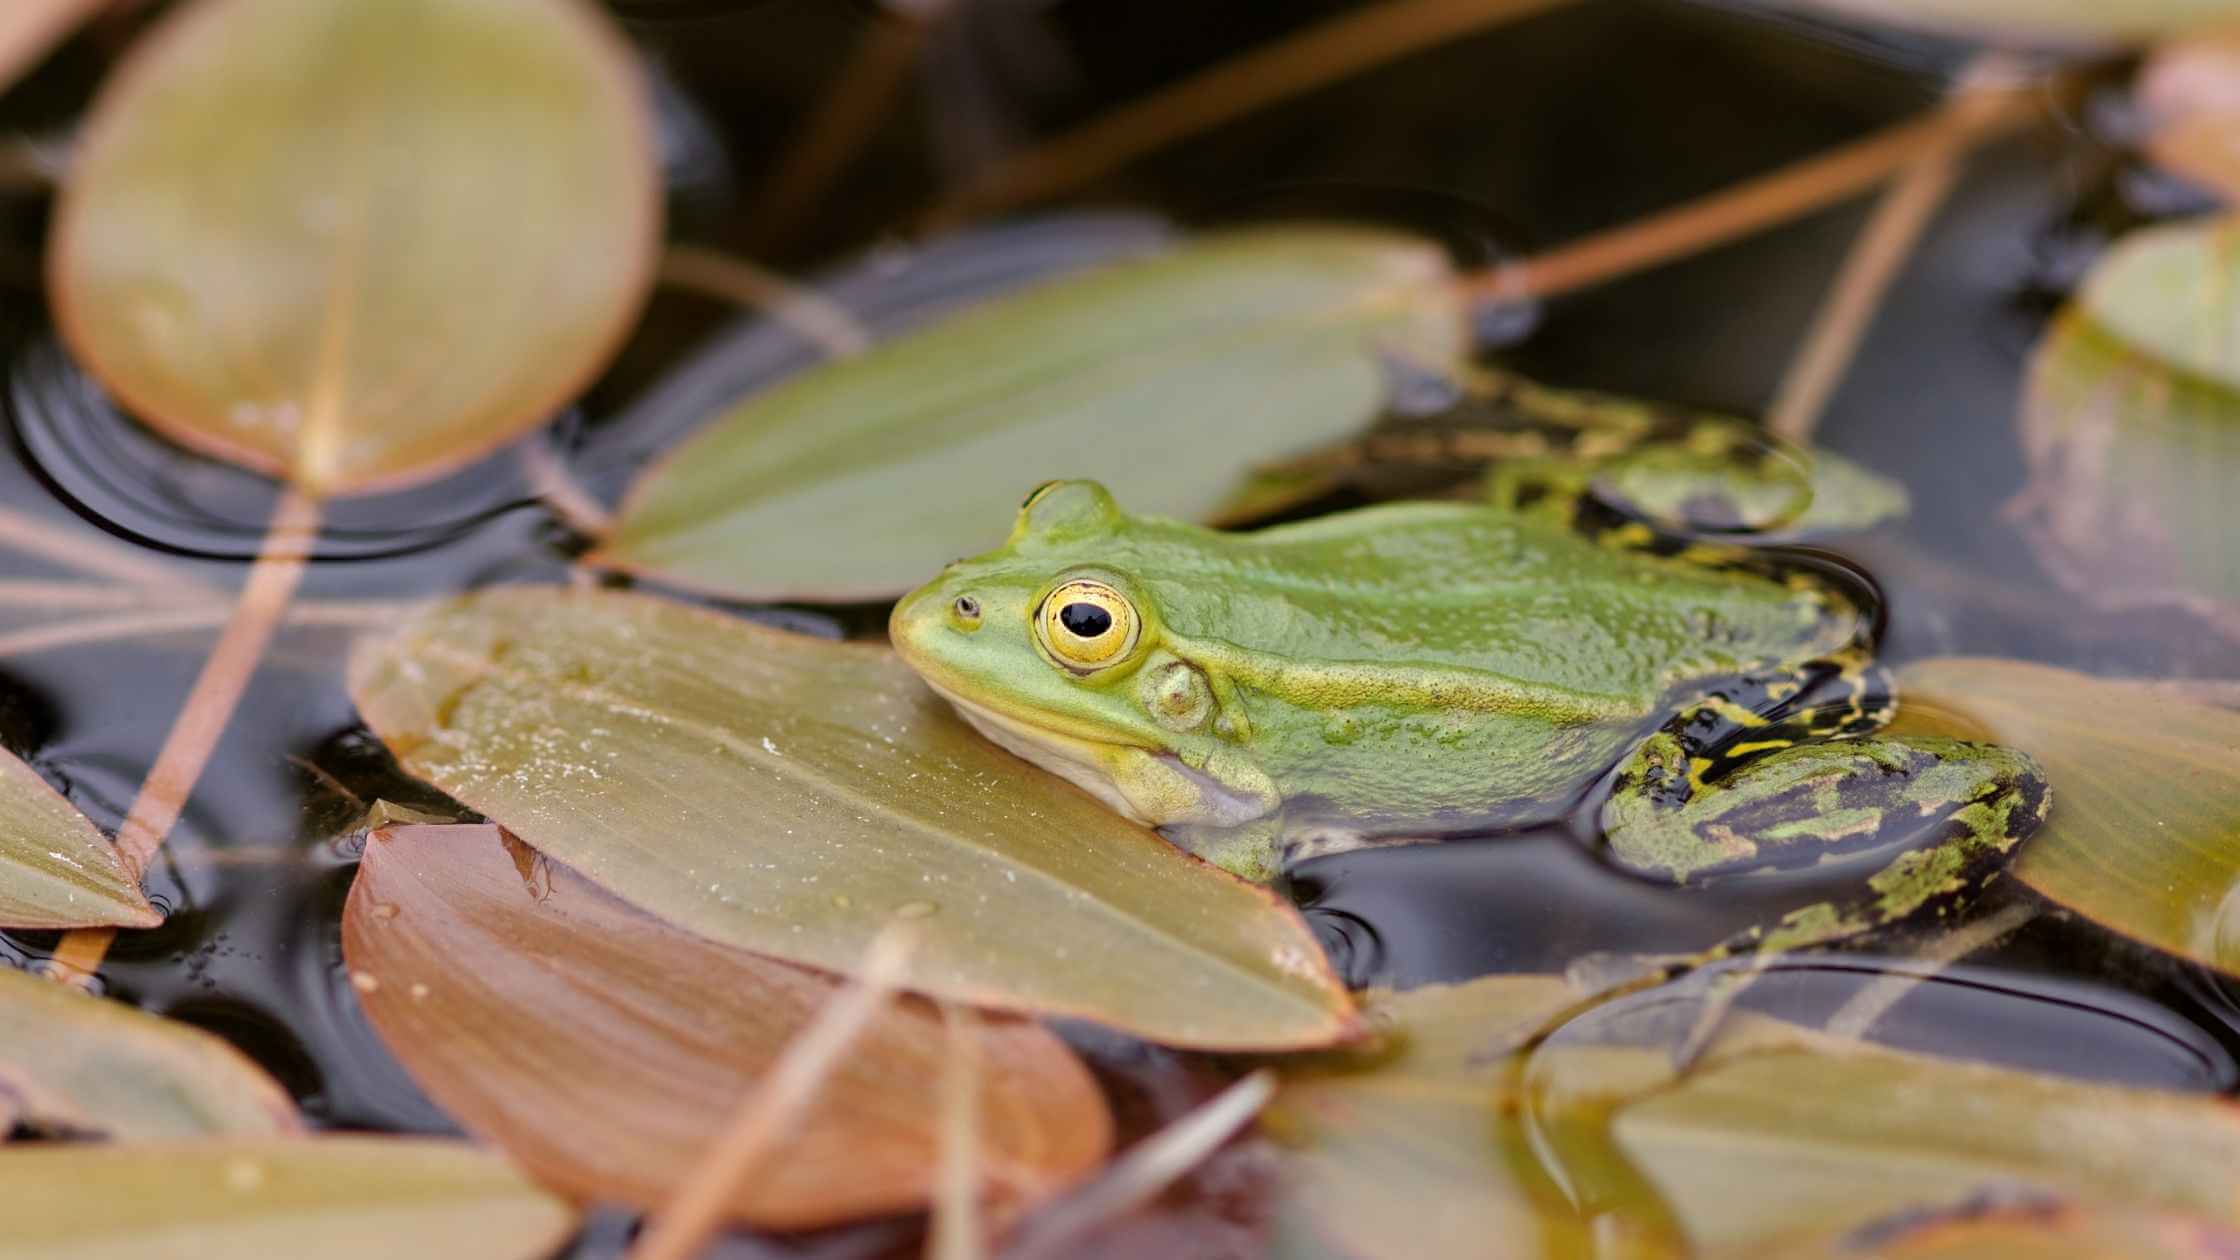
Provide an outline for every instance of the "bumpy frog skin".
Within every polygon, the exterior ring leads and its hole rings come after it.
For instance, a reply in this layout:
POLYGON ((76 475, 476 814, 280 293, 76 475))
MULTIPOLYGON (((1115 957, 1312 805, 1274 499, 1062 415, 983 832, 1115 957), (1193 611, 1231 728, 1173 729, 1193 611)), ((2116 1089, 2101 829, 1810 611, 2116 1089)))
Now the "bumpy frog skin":
POLYGON ((1896 918, 1977 878, 2045 812, 2046 790, 2034 763, 2015 751, 1949 740, 1876 734, 1890 707, 1866 652, 1864 614, 1836 582, 1737 548, 1647 546, 1647 531, 1588 533, 1549 510, 1454 502, 1393 503, 1242 534, 1126 514, 1098 484, 1071 480, 1036 490, 1002 548, 953 565, 894 609, 891 637, 916 670, 987 736, 1241 876, 1269 880, 1292 858, 1365 843, 1489 831, 1567 816, 1606 783, 1599 823, 1620 863, 1678 881, 1716 872, 1812 860, 1828 850, 1905 843, 1860 907, 1816 907, 1771 930, 1768 943, 1828 939, 1896 918))

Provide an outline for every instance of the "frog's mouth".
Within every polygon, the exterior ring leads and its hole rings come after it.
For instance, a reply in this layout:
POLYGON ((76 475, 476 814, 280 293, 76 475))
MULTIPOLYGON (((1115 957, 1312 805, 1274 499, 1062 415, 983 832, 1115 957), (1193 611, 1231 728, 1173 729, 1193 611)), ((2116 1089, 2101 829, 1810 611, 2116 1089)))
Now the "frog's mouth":
POLYGON ((1181 823, 1232 827, 1267 813, 1266 803, 1240 794, 1173 755, 1119 743, 1098 742, 1019 719, 962 696, 929 679, 927 685, 949 702, 981 735, 1020 758, 1067 779, 1122 816, 1153 827, 1181 823))

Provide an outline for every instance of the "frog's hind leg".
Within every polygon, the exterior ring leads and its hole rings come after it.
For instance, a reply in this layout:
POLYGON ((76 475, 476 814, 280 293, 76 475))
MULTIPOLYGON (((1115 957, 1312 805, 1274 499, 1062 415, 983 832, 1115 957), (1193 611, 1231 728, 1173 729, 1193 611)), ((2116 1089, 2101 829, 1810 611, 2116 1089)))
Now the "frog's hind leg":
MULTIPOLYGON (((2049 795, 2043 773, 2028 755, 2007 748, 1939 737, 1882 735, 1789 746, 1721 768, 1672 792, 1641 791, 1627 785, 1625 772, 1601 817, 1614 858, 1632 870, 1681 882, 1762 868, 1811 864, 1829 857, 1888 848, 1901 850, 1867 882, 1867 892, 1854 904, 1823 903, 1794 912, 1769 929, 1746 933, 1718 952, 1789 949, 1830 942, 1900 921, 1950 894, 1964 892, 2036 827, 2047 811, 2049 795)), ((1660 759, 1651 751, 1642 764, 1653 767, 1660 759)))
POLYGON ((1898 853, 1866 881, 1866 892, 1846 902, 1821 902, 1790 913, 1770 927, 1749 929, 1696 955, 1663 961, 1641 983, 1661 983, 1726 957, 1754 955, 1751 965, 1713 977, 1696 1030, 1674 1053, 1683 1065, 1706 1045, 1736 996, 1771 961, 1785 951, 1837 942, 1906 920, 1933 905, 1949 905, 1973 891, 2044 818, 2051 800, 2043 772, 2029 756, 2012 749, 1938 737, 1881 735, 1790 745, 1752 757, 1707 760, 1709 775, 1682 774, 1677 792, 1646 792, 1625 780, 1659 759, 1647 746, 1603 810, 1603 827, 1617 861, 1640 873, 1685 881, 1713 875, 1812 862, 1826 857, 1896 847, 1898 853))

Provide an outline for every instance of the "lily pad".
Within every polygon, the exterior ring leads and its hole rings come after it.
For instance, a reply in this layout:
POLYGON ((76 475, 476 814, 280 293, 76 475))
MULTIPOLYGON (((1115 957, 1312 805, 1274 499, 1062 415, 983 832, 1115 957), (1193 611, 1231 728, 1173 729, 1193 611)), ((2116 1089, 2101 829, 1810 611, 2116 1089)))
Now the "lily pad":
POLYGON ((651 116, 625 44, 583 0, 207 0, 179 7, 108 81, 81 136, 58 206, 48 264, 58 326, 73 351, 135 414, 179 443, 283 477, 317 497, 426 479, 485 453, 537 424, 588 381, 630 327, 648 288, 661 227, 651 116))
POLYGON ((12 1107, 15 1124, 48 1133, 144 1140, 227 1134, 252 1135, 295 1132, 303 1126, 287 1093, 261 1069, 226 1042, 204 1031, 0 966, 0 1098, 12 1107))
MULTIPOLYGON (((1547 1044, 1533 1061, 1577 1091, 1613 1096, 1610 1149, 1634 1165, 1699 1255, 1788 1255, 1776 1245, 1839 1233, 1866 1248, 1876 1227, 1894 1241, 1904 1223, 1987 1194, 2012 1193, 2113 1214, 2169 1214, 2228 1230, 2240 1223, 2240 1107, 2211 1096, 2119 1087, 1893 1051, 1743 1013, 1690 1071, 1674 1073, 1667 1045, 1547 1044)), ((1526 1035, 1581 996, 1554 977, 1502 976, 1369 998, 1365 1014, 1381 1035, 1367 1049, 1284 1066, 1284 1087, 1266 1117, 1291 1173, 1282 1209, 1306 1256, 1326 1249, 1366 1260, 1477 1257, 1497 1238, 1522 1255, 1556 1258, 1600 1255, 1569 1205, 1568 1187, 1594 1171, 1520 1122, 1526 1080, 1514 1052, 1526 1035)), ((1679 1010, 1681 1031, 1699 1008, 1693 1000, 1662 989, 1637 1001, 1679 1010)))
POLYGON ((2020 850, 2011 873, 2041 894, 2115 930, 2163 949, 2240 975, 2240 711, 2176 696, 2169 685, 2105 680, 2049 666, 1994 659, 1942 658, 1917 662, 1902 669, 1900 727, 1924 733, 1964 734, 2022 748, 2037 757, 2048 773, 2055 801, 2047 824, 2020 850))
POLYGON ((2229 488, 2240 476, 2240 271, 2240 218, 2137 231, 2111 250, 2036 349, 2019 418, 2031 481, 2013 506, 2047 568, 2063 585, 2100 605, 2171 604, 2186 607, 2240 638, 2240 521, 2230 509, 2229 488))
POLYGON ((552 588, 508 588, 440 604, 354 655, 349 677, 358 708, 404 766, 624 899, 712 940, 832 971, 853 967, 879 928, 898 917, 923 920, 908 987, 969 1003, 1091 1018, 1160 1042, 1204 1048, 1293 1048, 1326 1044, 1349 1032, 1352 1006, 1297 912, 1270 892, 1218 872, 974 734, 885 647, 827 643, 639 594, 552 588))
MULTIPOLYGON (((630 907, 564 867, 507 847, 496 826, 386 828, 370 838, 343 917, 343 949, 361 1004, 391 1050, 445 1108, 550 1184, 584 1198, 652 1208, 687 1176, 750 1087, 841 988, 834 978, 690 936, 630 907)), ((912 998, 885 1011, 851 1049, 787 1144, 785 1157, 742 1187, 732 1206, 737 1219, 775 1229, 807 1228, 925 1207, 938 1176, 941 1097, 926 1084, 939 1078, 946 1044, 940 1012, 912 998)), ((1043 1198, 1099 1165, 1111 1140, 1111 1121, 1094 1080, 1062 1042, 1033 1022, 991 1017, 976 1024, 984 1082, 976 1131, 987 1192, 1014 1208, 1043 1198)))
POLYGON ((456 1141, 332 1137, 117 1144, 36 1144, 0 1149, 0 1260, 148 1260, 152 1257, 318 1256, 323 1260, 538 1260, 551 1254, 575 1227, 575 1212, 555 1195, 536 1187, 498 1157, 456 1141))
POLYGON ((814 365, 733 407, 644 473, 626 496, 614 531, 592 560, 682 586, 738 598, 874 599, 900 594, 955 558, 999 543, 1018 499, 1042 480, 1091 475, 1151 513, 1192 518, 1213 516, 1255 464, 1329 442, 1369 423, 1386 399, 1388 357, 1434 372, 1451 369, 1467 349, 1467 331, 1444 252, 1421 238, 1365 229, 1276 228, 1209 235, 1167 251, 1059 277, 983 302, 880 343, 861 356, 814 365))
POLYGON ((41 929, 101 926, 152 928, 164 917, 147 900, 110 841, 25 763, 0 749, 0 927, 41 929))

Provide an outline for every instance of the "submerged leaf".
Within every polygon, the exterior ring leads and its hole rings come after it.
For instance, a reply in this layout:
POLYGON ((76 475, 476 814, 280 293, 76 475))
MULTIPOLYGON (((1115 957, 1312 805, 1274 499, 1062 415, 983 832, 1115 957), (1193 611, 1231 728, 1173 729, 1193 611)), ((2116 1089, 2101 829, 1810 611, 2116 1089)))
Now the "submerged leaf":
POLYGON ((1366 1014, 1381 1036, 1365 1050, 1282 1064, 1282 1089, 1263 1116, 1263 1126, 1289 1148, 1283 1213, 1297 1231, 1362 1260, 1442 1260, 1484 1256, 1490 1240, 1510 1240, 1517 1256, 1590 1256, 1589 1234, 1535 1160, 1520 1127, 1506 1119, 1502 1101, 1508 1053, 1540 1024, 1584 996, 1556 976, 1507 975, 1372 997, 1366 1014))
MULTIPOLYGON (((1267 1119, 1292 1173, 1282 1210, 1303 1242, 1292 1254, 1317 1255, 1321 1246, 1363 1260, 1482 1257, 1491 1238, 1505 1241, 1510 1256, 1558 1260, 1602 1254, 1570 1198, 1606 1192, 1616 1175, 1639 1175, 1656 1202, 1603 1201, 1619 1215, 1668 1209, 1698 1255, 1793 1255, 1769 1244, 1845 1236, 1866 1247, 1875 1228, 1894 1241, 1904 1221, 2004 1191, 2116 1213, 2180 1213, 2227 1230, 2240 1222, 2240 1107, 2213 1097, 2105 1085, 1885 1050, 1748 1014, 1730 1016, 1726 1032, 1689 1071, 1674 1073, 1667 1045, 1548 1041, 1521 1072, 1516 1047, 1581 995, 1554 977, 1499 976, 1372 997, 1366 1013, 1383 1035, 1366 1051, 1293 1062, 1267 1119), (1616 1099, 1606 1146, 1572 1149, 1564 1128, 1526 1125, 1529 1083, 1554 1078, 1575 1094, 1616 1099), (1612 1153, 1634 1167, 1609 1167, 1612 1153)), ((1670 989, 1643 995, 1627 1017, 1686 1031, 1700 1006, 1670 989)))
POLYGON ((1329 1043, 1349 1031, 1351 1006, 1297 912, 1272 894, 1207 866, 975 735, 886 648, 815 641, 647 596, 585 590, 510 587, 443 603, 357 653, 350 686, 361 712, 406 767, 626 899, 704 937, 832 971, 853 967, 879 927, 898 917, 923 919, 908 986, 975 1004, 1081 1016, 1175 1045, 1283 1049, 1329 1043))
POLYGON ((57 323, 76 355, 140 418, 185 445, 285 477, 313 495, 354 492, 429 477, 485 453, 542 420, 593 375, 630 325, 650 281, 660 215, 650 115, 623 43, 583 0, 209 0, 180 7, 108 83, 78 146, 57 212, 50 262, 57 323))
MULTIPOLYGON (((627 905, 555 863, 527 882, 492 825, 384 829, 369 840, 343 917, 343 950, 363 1007, 390 1049, 445 1108, 550 1184, 585 1198, 651 1208, 683 1180, 748 1090, 841 987, 836 979, 685 934, 627 905)), ((939 1078, 945 1045, 941 1015, 914 998, 886 1010, 850 1050, 776 1160, 740 1189, 732 1208, 739 1219, 772 1228, 805 1228, 924 1206, 938 1170, 939 1078)), ((1112 1125, 1093 1079, 1062 1042, 1034 1023, 992 1017, 976 1022, 977 1058, 985 1073, 976 1131, 987 1192, 1016 1206, 1043 1197, 1096 1166, 1108 1147, 1112 1125)))
POLYGON ((302 1124, 287 1093, 261 1069, 226 1042, 202 1030, 0 966, 0 1096, 14 1106, 13 1122, 43 1132, 140 1140, 224 1134, 276 1134, 299 1130, 302 1124))
POLYGON ((1920 661, 1900 671, 1902 727, 1926 733, 1964 734, 2028 750, 2046 768, 2054 801, 2049 821, 2020 851, 2011 872, 2036 891, 2096 921, 2167 951, 2240 975, 2240 712, 2182 698, 2165 685, 2104 680, 2048 666, 1996 659, 1951 658, 1920 661))
POLYGON ((2240 1107, 2214 1097, 2110 1086, 1868 1048, 1852 1051, 1800 1048, 1740 1056, 1684 1078, 1683 1084, 1621 1110, 1616 1135, 1664 1190, 1695 1241, 1705 1247, 1735 1245, 1841 1221, 1867 1225, 1913 1210, 1948 1205, 1988 1189, 2020 1188, 2062 1200, 2193 1213, 2229 1226, 2240 1224, 2240 1107))
POLYGON ((2184 605, 2240 638, 2240 516, 2230 509, 2230 488, 2240 477, 2240 245, 2240 218, 2137 231, 2109 252, 2035 352, 2019 417, 2031 482, 2013 506, 2051 573, 2072 591, 2103 606, 2157 603, 2184 605))
POLYGON ((539 1260, 551 1254, 574 1228, 574 1213, 562 1200, 530 1183, 500 1158, 461 1143, 427 1139, 322 1137, 115 1144, 36 1144, 0 1149, 0 1260, 150 1260, 154 1257, 317 1257, 322 1260, 539 1260))
POLYGON ((2232 0, 1788 0, 1793 5, 1833 11, 1857 19, 1949 30, 1986 37, 2059 42, 2143 41, 2232 19, 2237 11, 2232 0))
POLYGON ((739 404, 645 472, 626 497, 615 532, 594 559, 695 589, 744 598, 881 598, 901 593, 952 560, 999 543, 1020 497, 1045 479, 1093 476, 1150 513, 1199 519, 1215 514, 1253 464, 1331 441, 1369 423, 1385 400, 1387 357, 1440 372, 1465 353, 1466 330, 1441 249, 1422 238, 1350 228, 1283 228, 1212 235, 1149 258, 1127 260, 1029 286, 902 334, 857 357, 818 364, 739 404))
POLYGON ((0 749, 0 928, 153 927, 163 917, 146 899, 109 840, 25 763, 0 749))

